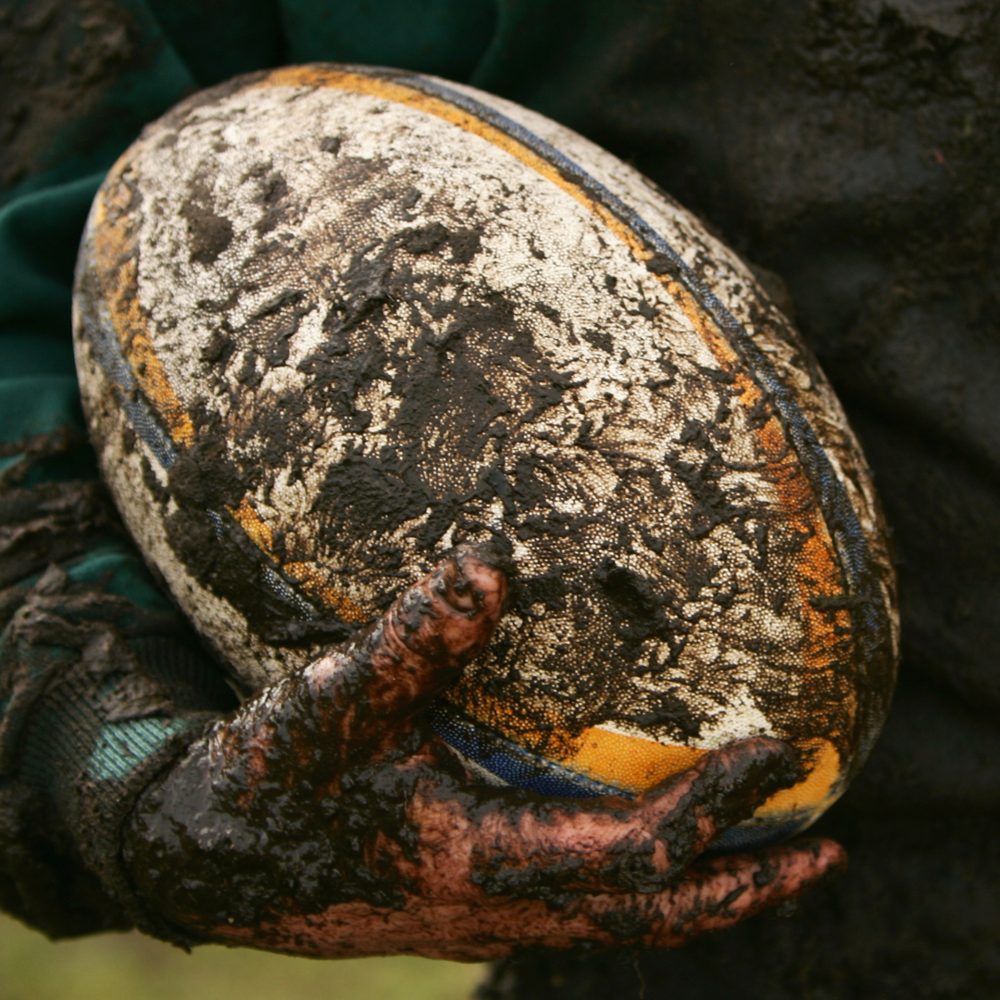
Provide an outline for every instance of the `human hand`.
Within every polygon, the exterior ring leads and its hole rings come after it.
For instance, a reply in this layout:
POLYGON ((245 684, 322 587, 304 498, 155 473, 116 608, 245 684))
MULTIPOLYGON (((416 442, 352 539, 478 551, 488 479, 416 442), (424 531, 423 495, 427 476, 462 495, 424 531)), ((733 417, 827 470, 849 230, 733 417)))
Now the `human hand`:
POLYGON ((704 756, 695 767, 632 803, 623 799, 546 799, 530 792, 479 785, 423 723, 419 713, 483 649, 503 611, 507 578, 487 549, 464 545, 398 598, 384 617, 299 672, 264 690, 216 725, 139 802, 125 834, 124 858, 137 888, 150 907, 194 937, 324 957, 403 953, 472 961, 495 959, 530 944, 564 948, 581 942, 675 946, 704 931, 725 927, 799 894, 846 860, 840 847, 828 840, 803 841, 750 854, 694 861, 719 832, 749 816, 770 794, 797 781, 798 769, 787 746, 765 737, 743 741, 704 756))

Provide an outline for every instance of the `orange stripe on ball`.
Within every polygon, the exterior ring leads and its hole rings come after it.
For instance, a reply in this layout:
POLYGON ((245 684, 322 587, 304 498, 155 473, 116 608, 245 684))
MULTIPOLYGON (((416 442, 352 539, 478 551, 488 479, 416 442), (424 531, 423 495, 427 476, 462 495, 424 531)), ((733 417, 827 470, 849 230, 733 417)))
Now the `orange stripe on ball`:
POLYGON ((642 794, 673 775, 685 771, 696 763, 708 751, 679 745, 671 745, 598 727, 591 727, 583 731, 579 748, 571 757, 560 761, 562 765, 603 783, 612 785, 634 794, 642 794))

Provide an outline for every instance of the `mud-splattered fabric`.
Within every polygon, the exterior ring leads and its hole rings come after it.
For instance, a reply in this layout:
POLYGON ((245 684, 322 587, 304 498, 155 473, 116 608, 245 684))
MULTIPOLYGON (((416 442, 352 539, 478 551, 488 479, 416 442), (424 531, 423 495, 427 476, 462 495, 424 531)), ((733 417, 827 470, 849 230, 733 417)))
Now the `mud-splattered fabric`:
MULTIPOLYGON (((55 937, 137 925, 165 937, 178 938, 135 895, 118 860, 120 828, 138 794, 185 749, 207 721, 236 701, 182 619, 151 588, 135 589, 144 574, 122 542, 120 523, 96 481, 56 482, 0 490, 0 582, 7 585, 0 593, 0 889, 2 906, 55 937), (124 584, 145 606, 115 593, 124 584)), ((45 457, 65 448, 68 432, 23 441, 21 464, 8 467, 26 472, 32 454, 45 457)))

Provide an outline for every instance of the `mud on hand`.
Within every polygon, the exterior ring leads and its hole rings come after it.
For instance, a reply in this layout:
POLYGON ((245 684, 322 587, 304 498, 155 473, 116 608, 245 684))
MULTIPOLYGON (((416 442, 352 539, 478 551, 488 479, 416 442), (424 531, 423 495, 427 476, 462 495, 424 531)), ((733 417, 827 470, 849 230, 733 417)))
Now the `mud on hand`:
POLYGON ((743 741, 704 756, 695 767, 634 802, 617 799, 548 799, 522 790, 486 788, 471 778, 447 747, 422 724, 420 712, 484 648, 502 613, 508 585, 502 557, 487 546, 461 546, 397 599, 383 617, 295 674, 265 689, 214 728, 141 798, 125 834, 123 857, 147 905, 193 938, 326 957, 403 953, 472 961, 500 958, 523 946, 568 947, 585 940, 604 946, 626 943, 674 946, 703 931, 724 927, 798 895, 845 861, 841 848, 829 841, 806 841, 740 856, 694 860, 721 831, 750 816, 761 801, 799 779, 798 765, 785 745, 765 737, 743 741))

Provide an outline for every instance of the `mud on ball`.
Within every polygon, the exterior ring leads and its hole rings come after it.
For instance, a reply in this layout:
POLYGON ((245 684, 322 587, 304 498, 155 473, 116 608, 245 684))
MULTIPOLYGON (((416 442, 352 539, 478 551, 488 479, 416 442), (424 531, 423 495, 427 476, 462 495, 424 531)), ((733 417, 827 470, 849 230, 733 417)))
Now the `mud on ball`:
POLYGON ((293 669, 374 616, 457 542, 493 541, 518 567, 509 609, 487 650, 431 712, 434 727, 483 779, 564 795, 639 794, 731 740, 767 733, 797 746, 807 773, 801 784, 774 797, 724 842, 734 848, 784 836, 805 826, 835 800, 864 760, 885 718, 897 663, 894 580, 868 469, 833 392, 806 347, 742 262, 646 178, 583 138, 509 101, 432 78, 372 68, 317 65, 251 75, 194 96, 149 127, 113 168, 95 200, 80 255, 75 305, 77 359, 85 405, 105 476, 140 548, 242 689, 253 690, 293 669))

